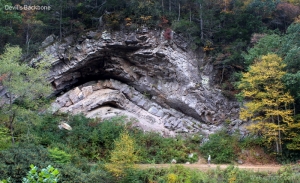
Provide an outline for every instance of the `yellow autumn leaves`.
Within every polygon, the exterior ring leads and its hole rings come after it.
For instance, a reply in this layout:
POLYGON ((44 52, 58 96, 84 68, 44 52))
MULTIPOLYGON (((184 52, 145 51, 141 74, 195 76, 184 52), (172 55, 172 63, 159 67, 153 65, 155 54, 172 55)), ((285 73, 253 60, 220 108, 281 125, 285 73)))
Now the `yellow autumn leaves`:
POLYGON ((129 135, 127 131, 124 131, 124 132, 120 134, 120 136, 114 143, 115 146, 113 151, 111 152, 110 163, 105 165, 105 168, 110 172, 117 177, 121 177, 125 175, 125 171, 129 169, 134 168, 134 165, 138 160, 137 150, 135 148, 135 142, 133 138, 129 135))
POLYGON ((242 90, 242 94, 245 98, 245 103, 240 112, 240 118, 243 120, 248 120, 253 123, 247 129, 254 133, 262 136, 266 141, 270 145, 275 143, 277 153, 281 153, 282 149, 281 145, 282 143, 282 132, 288 137, 288 133, 293 123, 293 111, 290 107, 294 100, 290 93, 286 89, 281 79, 286 73, 284 70, 285 65, 282 61, 282 59, 275 54, 269 54, 264 56, 259 60, 258 60, 249 68, 249 72, 243 74, 243 76, 238 88, 242 90))

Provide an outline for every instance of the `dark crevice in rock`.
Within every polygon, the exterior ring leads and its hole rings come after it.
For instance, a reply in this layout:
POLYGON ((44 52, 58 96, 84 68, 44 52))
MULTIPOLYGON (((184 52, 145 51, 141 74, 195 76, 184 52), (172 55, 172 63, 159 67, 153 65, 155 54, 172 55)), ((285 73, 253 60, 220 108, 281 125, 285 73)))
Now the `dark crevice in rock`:
POLYGON ((109 107, 117 109, 120 109, 125 110, 123 108, 118 105, 115 101, 109 101, 111 102, 106 102, 100 105, 95 108, 90 109, 91 111, 97 109, 98 108, 105 107, 109 107))

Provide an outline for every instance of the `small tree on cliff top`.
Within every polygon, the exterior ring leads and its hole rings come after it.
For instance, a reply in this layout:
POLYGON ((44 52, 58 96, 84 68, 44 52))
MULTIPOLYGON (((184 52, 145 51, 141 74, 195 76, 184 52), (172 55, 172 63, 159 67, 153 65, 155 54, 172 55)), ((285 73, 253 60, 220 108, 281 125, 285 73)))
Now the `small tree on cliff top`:
POLYGON ((282 61, 282 59, 275 54, 268 54, 252 65, 247 73, 244 73, 241 81, 238 87, 242 90, 242 95, 251 100, 245 104, 240 113, 240 118, 244 120, 250 119, 254 123, 249 126, 249 130, 262 136, 268 144, 275 143, 276 145, 276 152, 281 154, 282 148, 281 146, 282 142, 282 132, 287 132, 293 123, 292 112, 293 112, 289 107, 294 101, 293 97, 289 93, 285 91, 285 87, 281 80, 281 79, 286 72, 282 71, 285 65, 282 61))

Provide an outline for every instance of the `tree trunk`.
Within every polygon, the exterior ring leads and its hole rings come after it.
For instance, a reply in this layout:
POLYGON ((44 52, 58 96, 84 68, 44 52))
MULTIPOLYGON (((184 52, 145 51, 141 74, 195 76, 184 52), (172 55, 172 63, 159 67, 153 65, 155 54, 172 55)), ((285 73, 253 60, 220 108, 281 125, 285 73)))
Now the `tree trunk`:
POLYGON ((221 80, 220 79, 220 84, 221 84, 223 80, 225 67, 223 63, 222 73, 221 80))
POLYGON ((60 9, 61 7, 60 12, 60 21, 59 19, 60 28, 59 26, 60 32, 60 42, 62 38, 62 1, 59 2, 61 2, 61 6, 60 9))
POLYGON ((279 151, 278 153, 282 154, 280 153, 282 153, 281 138, 280 122, 280 120, 279 115, 277 115, 278 129, 278 137, 279 151))
POLYGON ((189 16, 190 23, 192 20, 192 16, 190 15, 192 15, 191 11, 191 7, 190 9, 189 16))
POLYGON ((200 1, 199 7, 200 5, 199 9, 200 7, 200 27, 201 35, 201 39, 202 41, 204 37, 203 28, 203 23, 202 10, 202 5, 200 1))
POLYGON ((180 7, 180 2, 179 5, 179 11, 178 18, 178 22, 180 19, 180 10, 181 12, 180 7))
POLYGON ((295 102, 293 102, 293 108, 294 118, 296 114, 295 102))
POLYGON ((278 155, 279 153, 279 143, 277 139, 276 141, 276 151, 278 155))
POLYGON ((14 135, 14 126, 13 125, 15 117, 15 113, 13 113, 9 118, 9 127, 11 135, 12 144, 16 143, 15 142, 14 135))
POLYGON ((27 24, 26 37, 26 59, 29 53, 29 24, 27 24))
POLYGON ((224 0, 224 10, 226 13, 227 9, 227 0, 224 0))
MULTIPOLYGON (((8 112, 13 114, 9 114, 9 129, 10 131, 12 144, 16 143, 15 142, 14 137, 14 129, 13 125, 15 117, 15 114, 12 109, 13 100, 12 98, 12 94, 13 93, 9 92, 9 107, 8 112)), ((11 78, 10 75, 8 79, 9 83, 11 82, 11 78)))

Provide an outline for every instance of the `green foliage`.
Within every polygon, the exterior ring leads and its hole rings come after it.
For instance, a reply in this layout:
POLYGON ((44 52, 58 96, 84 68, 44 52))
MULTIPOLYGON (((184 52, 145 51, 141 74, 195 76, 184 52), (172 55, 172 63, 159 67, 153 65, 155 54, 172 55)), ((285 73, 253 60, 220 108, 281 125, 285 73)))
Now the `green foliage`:
POLYGON ((191 181, 192 171, 190 171, 182 166, 178 165, 174 166, 171 166, 169 170, 168 169, 168 174, 167 174, 165 179, 166 179, 168 183, 183 182, 188 183, 192 183, 191 181))
POLYGON ((263 0, 265 1, 259 0, 253 0, 248 6, 248 11, 254 14, 256 15, 254 16, 260 16, 262 20, 263 19, 266 19, 270 17, 273 12, 274 12, 276 7, 279 2, 279 0, 263 0))
POLYGON ((253 33, 257 33, 262 32, 264 27, 262 23, 259 18, 251 13, 239 10, 235 10, 237 11, 234 13, 225 13, 227 12, 220 13, 220 19, 225 22, 226 20, 226 24, 224 24, 223 29, 222 29, 216 33, 216 38, 221 39, 229 43, 233 42, 237 40, 241 40, 249 42, 250 38, 253 33))
POLYGON ((289 183, 293 183, 298 181, 300 176, 299 171, 299 166, 295 166, 291 167, 288 166, 283 168, 277 173, 257 172, 242 170, 237 167, 229 166, 225 169, 218 167, 215 169, 208 170, 204 172, 183 167, 183 166, 176 165, 169 168, 161 169, 150 169, 142 170, 128 171, 125 177, 120 180, 121 183, 133 182, 136 183, 143 183, 154 182, 169 183, 173 182, 180 183, 218 183, 255 183, 253 182, 262 183, 270 183, 268 182, 277 183, 281 183, 285 182, 289 183))
POLYGON ((183 137, 177 136, 176 138, 164 137, 157 133, 149 132, 144 133, 140 131, 136 131, 132 136, 135 138, 139 151, 139 155, 141 156, 140 161, 142 163, 170 163, 171 160, 175 158, 178 163, 192 162, 191 163, 198 161, 198 156, 195 152, 199 143, 199 137, 194 136, 194 138, 188 138, 184 139, 183 137), (188 156, 190 153, 195 153, 194 154, 193 158, 189 158, 188 156))
POLYGON ((253 136, 248 135, 250 136, 247 136, 240 140, 239 145, 240 148, 243 149, 247 149, 253 147, 259 146, 263 146, 263 139, 259 137, 255 136, 251 135, 253 136))
POLYGON ((289 26, 287 30, 287 34, 282 37, 282 45, 279 50, 280 53, 285 56, 284 59, 284 63, 286 63, 286 69, 288 73, 283 77, 283 80, 285 84, 290 91, 291 93, 297 101, 296 104, 298 108, 300 95, 299 93, 300 89, 299 87, 300 79, 300 72, 299 74, 300 66, 299 62, 300 58, 300 49, 299 51, 300 43, 299 35, 300 31, 300 23, 294 23, 289 26))
POLYGON ((188 44, 189 47, 195 49, 199 46, 201 41, 200 42, 199 35, 198 37, 200 31, 199 27, 196 23, 185 19, 181 19, 181 20, 172 22, 172 28, 176 33, 177 34, 183 35, 186 40, 187 40, 188 44))
POLYGON ((207 175, 203 172, 198 171, 183 167, 182 165, 177 165, 173 166, 169 167, 171 168, 159 169, 152 169, 154 168, 143 170, 137 170, 133 171, 129 170, 124 178, 122 178, 120 182, 124 183, 129 182, 143 183, 150 182, 174 183, 178 183, 182 182, 187 183, 201 182, 208 179, 207 175))
MULTIPOLYGON (((227 47, 222 50, 223 54, 228 55, 224 60, 222 60, 222 64, 225 65, 232 65, 236 67, 244 68, 245 67, 244 60, 242 56, 241 51, 245 50, 247 46, 247 41, 246 41, 242 39, 237 39, 231 43, 227 45, 227 47)), ((230 76, 234 76, 234 72, 233 74, 230 76)), ((220 58, 222 59, 224 58, 220 58)))
POLYGON ((63 182, 79 182, 92 183, 99 182, 112 183, 116 182, 114 177, 109 173, 105 171, 103 167, 95 168, 97 169, 92 169, 90 165, 88 170, 84 170, 71 164, 65 164, 59 168, 60 172, 61 172, 60 181, 63 182))
POLYGON ((61 150, 57 148, 50 149, 52 148, 48 149, 50 158, 55 162, 60 163, 67 163, 71 161, 71 155, 62 150, 61 150))
POLYGON ((300 168, 299 165, 288 165, 284 166, 280 169, 278 175, 279 173, 279 176, 283 183, 284 182, 296 182, 300 180, 300 177, 299 172, 300 168))
POLYGON ((46 167, 50 164, 54 164, 53 163, 50 158, 49 158, 47 149, 37 145, 21 144, 17 146, 13 146, 9 149, 0 151, 0 179, 2 179, 10 177, 13 183, 17 180, 21 180, 25 176, 28 171, 28 165, 33 164, 34 164, 40 167, 46 167))
POLYGON ((11 144, 9 131, 8 129, 0 126, 0 150, 7 149, 9 147, 10 147, 11 144))
POLYGON ((200 146, 200 151, 203 156, 207 159, 208 155, 211 155, 211 162, 216 163, 231 163, 236 160, 235 159, 235 149, 238 148, 238 140, 236 136, 231 136, 227 134, 225 130, 222 130, 217 133, 209 135, 209 139, 207 142, 200 146))
POLYGON ((34 123, 31 118, 32 116, 32 111, 38 110, 38 108, 42 107, 44 103, 40 103, 40 99, 49 95, 51 91, 51 88, 48 83, 45 76, 46 76, 48 72, 46 63, 42 62, 35 65, 35 68, 31 67, 24 63, 20 63, 21 50, 18 46, 10 47, 8 44, 5 48, 5 52, 0 57, 0 75, 2 78, 1 83, 6 89, 9 96, 11 97, 9 101, 2 106, 1 105, 2 115, 6 116, 4 123, 6 124, 10 131, 12 142, 13 144, 15 141, 15 133, 16 123, 21 117, 21 121, 29 123, 34 123))
POLYGON ((267 35, 261 38, 254 47, 248 50, 247 54, 243 54, 243 56, 247 65, 249 66, 250 65, 255 61, 253 60, 259 59, 262 57, 260 56, 266 55, 270 53, 277 53, 278 49, 281 45, 281 41, 282 39, 279 35, 275 34, 271 34, 273 35, 267 35))
POLYGON ((124 17, 129 18, 133 21, 133 23, 137 24, 140 26, 146 26, 153 27, 158 25, 155 25, 159 19, 161 14, 160 5, 161 4, 157 1, 137 0, 131 0, 133 1, 126 2, 126 5, 124 11, 123 9, 123 13, 124 17))
POLYGON ((37 143, 41 143, 42 145, 55 147, 55 144, 64 144, 73 149, 77 149, 80 155, 86 157, 91 160, 98 160, 101 158, 107 159, 109 151, 113 149, 113 143, 115 139, 119 137, 120 132, 125 129, 125 122, 129 120, 124 117, 117 117, 102 121, 95 119, 94 120, 86 118, 82 115, 70 116, 54 116, 51 114, 45 114, 44 119, 42 123, 35 127, 34 132, 37 137, 37 143), (60 130, 57 126, 61 120, 69 121, 69 123, 72 127, 72 131, 60 130))
POLYGON ((27 178, 23 178, 22 183, 57 183, 59 179, 59 174, 60 174, 59 170, 55 168, 50 165, 45 168, 44 168, 39 171, 37 167, 31 164, 30 167, 31 168, 26 177, 27 178))
POLYGON ((113 141, 118 138, 120 133, 125 129, 130 129, 129 132, 136 141, 136 147, 142 163, 169 163, 174 157, 179 162, 183 163, 187 162, 196 162, 198 158, 196 154, 199 142, 201 141, 201 137, 196 135, 193 137, 185 139, 181 137, 171 138, 165 138, 157 133, 143 133, 142 131, 132 128, 130 123, 125 124, 128 119, 121 117, 112 118, 99 123, 98 120, 94 120, 88 119, 83 116, 57 116, 50 114, 46 114, 43 116, 43 120, 39 125, 35 126, 34 131, 37 143, 54 148, 56 147, 72 155, 72 159, 79 156, 83 156, 93 161, 102 160, 108 160, 110 151, 114 148, 113 141), (72 127, 72 131, 59 130, 57 126, 61 120, 70 121, 69 123, 72 127), (194 153, 193 159, 188 157, 189 153, 194 153))
POLYGON ((126 183, 130 182, 135 183, 154 182, 155 179, 156 181, 158 177, 163 176, 163 173, 161 173, 166 171, 159 169, 151 169, 153 168, 145 170, 137 169, 130 169, 126 170, 126 172, 125 176, 121 179, 118 181, 121 183, 126 183))
POLYGON ((9 40, 13 40, 13 38, 16 34, 17 30, 15 25, 19 24, 21 20, 21 17, 19 12, 17 11, 9 11, 5 10, 5 6, 10 6, 13 4, 9 1, 5 0, 0 0, 0 39, 2 40, 0 44, 0 52, 4 51, 3 50, 3 46, 8 43, 9 40))
POLYGON ((0 183, 11 183, 10 178, 6 179, 0 180, 0 183))
POLYGON ((244 53, 243 56, 247 65, 253 64, 254 60, 260 59, 264 55, 266 55, 270 53, 274 53, 282 57, 283 61, 286 65, 285 70, 288 72, 282 78, 285 85, 292 95, 296 100, 296 107, 298 107, 298 100, 300 96, 299 91, 300 76, 298 72, 300 68, 299 60, 300 56, 299 53, 300 39, 299 41, 300 23, 293 23, 287 28, 286 34, 282 35, 274 34, 266 35, 260 39, 254 46, 254 47, 248 50, 247 54, 244 53))
POLYGON ((82 182, 93 183, 97 180, 109 183, 114 182, 114 178, 108 173, 103 170, 103 165, 92 169, 84 157, 80 157, 73 152, 72 155, 72 159, 70 163, 64 164, 60 163, 56 163, 50 158, 49 153, 46 148, 37 145, 29 144, 24 144, 19 146, 15 146, 7 150, 0 151, 0 180, 6 178, 10 177, 11 182, 21 182, 22 178, 25 177, 27 172, 29 171, 28 166, 30 164, 34 164, 40 167, 46 167, 50 164, 58 168, 60 173, 60 178, 59 178, 61 182, 82 182))
POLYGON ((13 96, 20 101, 25 102, 29 100, 32 101, 41 97, 49 95, 51 91, 51 88, 45 78, 48 72, 47 67, 48 63, 41 62, 36 64, 34 68, 30 67, 26 64, 20 62, 21 52, 22 50, 17 46, 12 47, 6 46, 4 54, 1 55, 0 63, 2 66, 0 70, 1 76, 4 75, 2 82, 3 86, 5 86, 8 92, 13 96))

